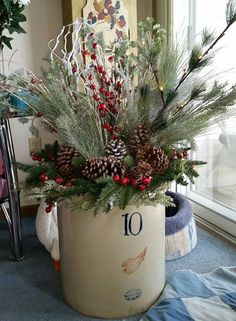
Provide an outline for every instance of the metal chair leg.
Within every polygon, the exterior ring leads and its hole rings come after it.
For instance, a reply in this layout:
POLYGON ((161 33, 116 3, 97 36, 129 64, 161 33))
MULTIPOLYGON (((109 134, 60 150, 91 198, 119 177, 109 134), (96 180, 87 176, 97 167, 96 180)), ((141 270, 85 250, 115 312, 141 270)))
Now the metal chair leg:
POLYGON ((17 172, 14 165, 15 159, 14 151, 13 146, 9 124, 9 121, 1 119, 0 130, 0 147, 4 163, 4 169, 6 179, 8 186, 9 212, 1 206, 6 217, 9 228, 12 254, 11 259, 15 261, 19 261, 24 259, 23 251, 22 246, 21 223, 20 214, 20 205, 19 194, 17 190, 18 181, 17 176, 17 172))
POLYGON ((16 225, 17 224, 13 224, 13 222, 11 216, 8 212, 4 203, 2 203, 1 205, 0 203, 1 208, 6 219, 8 225, 10 238, 10 242, 12 254, 10 257, 12 260, 16 261, 20 261, 24 259, 23 252, 21 244, 21 236, 18 229, 15 229, 16 225))

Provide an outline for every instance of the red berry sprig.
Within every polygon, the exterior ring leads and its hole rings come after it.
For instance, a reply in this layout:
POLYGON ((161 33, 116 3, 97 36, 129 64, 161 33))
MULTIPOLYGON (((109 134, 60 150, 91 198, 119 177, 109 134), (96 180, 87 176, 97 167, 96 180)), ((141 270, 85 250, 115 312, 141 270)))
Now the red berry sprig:
POLYGON ((138 186, 138 188, 141 192, 142 191, 146 190, 147 186, 143 184, 142 184, 138 186))
POLYGON ((88 55, 88 51, 87 50, 83 50, 82 52, 81 50, 82 55, 84 58, 88 55))
POLYGON ((48 215, 52 210, 52 207, 48 205, 45 209, 45 211, 48 215))
POLYGON ((113 127, 109 124, 106 122, 105 121, 103 125, 104 129, 105 129, 110 132, 114 131, 113 130, 113 127))
POLYGON ((141 181, 145 186, 149 186, 152 180, 152 179, 151 175, 150 177, 146 177, 144 176, 141 180, 141 181))
POLYGON ((78 70, 77 66, 73 66, 72 68, 72 72, 73 74, 77 72, 78 70))
POLYGON ((32 77, 31 82, 33 84, 35 84, 39 81, 37 79, 33 78, 32 77))
POLYGON ((45 207, 45 211, 48 215, 52 210, 52 209, 54 206, 54 201, 50 201, 50 202, 46 208, 45 207))
POLYGON ((134 179, 131 180, 131 184, 133 187, 137 187, 138 185, 138 180, 134 179))
POLYGON ((121 185, 125 186, 126 185, 130 184, 130 180, 131 182, 130 178, 126 177, 123 177, 120 181, 121 185))
POLYGON ((56 183, 59 185, 61 185, 63 182, 63 178, 61 177, 57 177, 56 179, 56 183))
POLYGON ((95 94, 91 97, 95 100, 93 101, 100 101, 100 97, 98 95, 95 94))
POLYGON ((48 177, 45 173, 41 173, 39 176, 40 181, 44 183, 44 182, 48 181, 49 178, 48 177))
POLYGON ((108 60, 110 63, 113 62, 114 58, 113 56, 109 56, 108 59, 108 60))
POLYGON ((33 154, 32 153, 32 157, 31 157, 33 161, 37 161, 38 159, 37 155, 33 154))
POLYGON ((91 56, 90 56, 92 60, 96 60, 97 58, 96 54, 91 54, 91 56))
POLYGON ((93 45, 93 49, 95 49, 96 50, 98 46, 98 43, 94 42, 93 45))
POLYGON ((182 158, 187 159, 188 159, 188 150, 184 150, 180 151, 182 150, 176 151, 174 148, 172 151, 171 160, 184 159, 182 158))
POLYGON ((102 103, 98 105, 97 108, 102 111, 106 110, 106 105, 102 103))
POLYGON ((106 90, 104 86, 102 86, 101 88, 100 86, 99 92, 103 94, 107 91, 106 90))
POLYGON ((38 155, 34 153, 33 154, 32 152, 31 157, 33 161, 37 161, 41 162, 43 160, 42 156, 38 155))
POLYGON ((94 90, 96 89, 96 84, 95 83, 91 83, 90 86, 91 89, 94 90))
POLYGON ((119 175, 115 175, 114 177, 113 175, 113 181, 122 185, 122 186, 126 186, 126 185, 130 184, 134 187, 141 191, 143 191, 147 189, 150 185, 153 179, 153 177, 151 176, 147 177, 143 177, 140 181, 136 179, 131 179, 128 177, 122 177, 122 179, 119 175))
POLYGON ((120 181, 120 179, 119 175, 115 175, 114 177, 113 175, 113 181, 117 183, 121 182, 120 181))

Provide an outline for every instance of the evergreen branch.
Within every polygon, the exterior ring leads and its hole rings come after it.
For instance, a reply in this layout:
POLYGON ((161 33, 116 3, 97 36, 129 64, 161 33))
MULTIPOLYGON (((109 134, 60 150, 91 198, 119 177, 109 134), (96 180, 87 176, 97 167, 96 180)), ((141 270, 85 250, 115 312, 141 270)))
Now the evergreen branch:
POLYGON ((156 72, 155 68, 151 62, 150 63, 153 73, 154 77, 156 81, 158 90, 160 94, 161 99, 163 106, 161 110, 161 112, 165 110, 166 106, 164 95, 163 89, 160 85, 160 83, 159 79, 157 75, 157 70, 156 72))
POLYGON ((95 213, 97 213, 98 209, 101 208, 105 210, 105 212, 107 212, 111 209, 115 202, 117 202, 118 196, 121 192, 122 188, 120 185, 113 182, 109 183, 108 183, 106 187, 102 189, 102 190, 97 200, 96 205, 95 213))
POLYGON ((173 116, 176 116, 181 109, 182 112, 184 108, 191 102, 196 99, 205 91, 206 91, 206 87, 205 83, 201 83, 201 84, 194 87, 193 88, 190 94, 190 96, 188 100, 183 104, 179 106, 173 114, 173 116))
POLYGON ((21 163, 19 162, 15 162, 14 165, 20 170, 24 172, 29 173, 38 168, 38 165, 26 164, 21 163))
POLYGON ((235 22, 236 20, 236 4, 235 0, 229 0, 226 6, 226 21, 228 25, 229 25, 235 22))
POLYGON ((121 193, 120 192, 119 206, 121 209, 125 209, 125 208, 128 204, 132 198, 135 193, 137 193, 137 190, 131 185, 127 185, 123 187, 121 193))
POLYGON ((202 39, 201 44, 203 47, 211 44, 215 39, 214 32, 210 32, 207 28, 204 28, 202 31, 202 39))
MULTIPOLYGON (((236 20, 236 9, 234 12, 234 16, 231 12, 232 15, 231 18, 227 19, 227 25, 224 29, 215 40, 202 55, 199 50, 198 53, 200 54, 196 60, 192 62, 190 61, 189 69, 184 73, 175 89, 175 92, 178 92, 177 91, 181 85, 187 78, 199 65, 199 63, 204 62, 204 58, 208 55, 210 50, 212 50, 219 41, 225 34, 227 31, 232 25, 236 20)), ((231 7, 233 6, 228 4, 229 8, 233 8, 231 7)), ((229 3, 233 1, 231 0, 229 0, 229 3)), ((194 49, 197 50, 197 49, 198 48, 194 49)))

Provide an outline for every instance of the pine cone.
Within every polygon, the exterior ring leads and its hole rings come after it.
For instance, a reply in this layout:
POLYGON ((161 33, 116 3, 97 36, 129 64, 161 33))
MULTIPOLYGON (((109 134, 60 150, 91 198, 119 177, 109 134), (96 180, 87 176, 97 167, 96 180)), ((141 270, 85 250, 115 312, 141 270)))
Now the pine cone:
POLYGON ((128 154, 128 151, 125 144, 122 140, 111 140, 108 144, 105 150, 106 154, 109 156, 115 156, 116 158, 121 160, 122 159, 128 154))
POLYGON ((142 160, 137 164, 137 165, 132 171, 130 174, 132 178, 139 180, 143 177, 146 176, 148 177, 152 175, 153 171, 153 170, 152 166, 148 163, 142 160))
POLYGON ((104 156, 106 157, 93 158, 86 161, 85 167, 82 173, 85 176, 92 179, 96 179, 100 177, 111 176, 117 175, 122 176, 123 176, 125 170, 122 161, 113 156, 104 156))
POLYGON ((145 124, 141 125, 140 125, 134 130, 133 135, 128 141, 128 144, 127 144, 129 151, 132 156, 135 156, 140 148, 145 145, 150 143, 151 135, 151 131, 149 126, 145 124))
POLYGON ((167 169, 169 165, 169 161, 167 156, 161 148, 152 146, 151 145, 148 145, 144 146, 138 151, 137 155, 137 159, 141 161, 144 161, 150 164, 153 169, 153 174, 163 174, 167 169))
POLYGON ((73 147, 72 147, 65 145, 61 147, 59 152, 58 152, 56 160, 56 164, 57 168, 62 176, 71 177, 72 177, 76 174, 75 173, 77 170, 76 166, 73 165, 73 159, 79 156, 79 152, 73 147))

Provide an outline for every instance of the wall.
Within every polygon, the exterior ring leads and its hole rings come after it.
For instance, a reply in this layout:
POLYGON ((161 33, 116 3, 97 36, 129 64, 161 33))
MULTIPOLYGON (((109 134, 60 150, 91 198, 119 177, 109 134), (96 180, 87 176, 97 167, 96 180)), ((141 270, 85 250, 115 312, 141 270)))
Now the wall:
POLYGON ((142 21, 148 16, 153 16, 153 0, 144 0, 146 1, 141 0, 137 0, 137 19, 138 21, 142 21))
MULTIPOLYGON (((24 66, 31 70, 36 74, 40 74, 40 66, 45 65, 46 64, 42 60, 47 52, 48 48, 48 41, 56 36, 59 32, 62 26, 62 15, 61 0, 31 0, 31 4, 24 11, 27 17, 27 22, 21 25, 28 32, 25 34, 14 34, 13 46, 13 50, 4 49, 5 69, 6 73, 9 73, 14 70, 20 69, 24 66), (9 66, 7 61, 12 60, 9 66), (15 51, 15 54, 12 56, 15 51)), ((28 129, 28 125, 23 125, 18 122, 16 118, 10 121, 11 125, 12 133, 16 156, 16 160, 23 162, 30 162, 31 160, 28 147, 28 139, 31 135, 28 129)), ((40 129, 40 134, 42 137, 43 143, 55 140, 52 136, 40 129)), ((28 200, 24 197, 23 193, 21 193, 21 205, 26 205, 33 204, 36 202, 28 200)), ((25 176, 23 173, 18 174, 21 181, 25 176)))

